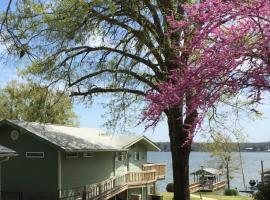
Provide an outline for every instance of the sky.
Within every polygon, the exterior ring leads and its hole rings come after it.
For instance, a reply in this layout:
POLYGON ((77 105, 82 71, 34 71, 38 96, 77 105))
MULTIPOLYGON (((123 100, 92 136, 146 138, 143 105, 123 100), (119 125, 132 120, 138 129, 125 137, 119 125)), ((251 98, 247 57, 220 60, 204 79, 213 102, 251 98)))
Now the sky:
MULTIPOLYGON (((241 124, 243 128, 243 133, 247 136, 246 140, 249 142, 261 142, 270 141, 270 101, 266 99, 267 104, 260 106, 260 111, 264 113, 262 119, 258 120, 254 120, 247 118, 241 120, 241 124)), ((102 116, 105 111, 98 101, 98 100, 90 107, 86 107, 85 105, 77 103, 74 106, 74 110, 78 116, 80 125, 82 127, 100 128, 103 129, 104 119, 102 116)), ((0 60, 0 88, 3 88, 9 81, 13 80, 17 80, 22 81, 17 74, 17 68, 24 67, 24 62, 18 58, 14 57, 8 59, 8 63, 0 60)), ((145 132, 143 125, 130 127, 130 132, 138 134, 144 134, 151 139, 156 142, 169 141, 168 133, 168 129, 167 125, 165 121, 162 121, 153 131, 152 129, 145 132)), ((0 11, 6 8, 8 0, 0 0, 0 11)), ((195 141, 199 142, 203 140, 200 133, 195 136, 195 141)), ((3 48, 0 45, 0 53, 3 48)), ((106 100, 105 98, 101 100, 106 100)))

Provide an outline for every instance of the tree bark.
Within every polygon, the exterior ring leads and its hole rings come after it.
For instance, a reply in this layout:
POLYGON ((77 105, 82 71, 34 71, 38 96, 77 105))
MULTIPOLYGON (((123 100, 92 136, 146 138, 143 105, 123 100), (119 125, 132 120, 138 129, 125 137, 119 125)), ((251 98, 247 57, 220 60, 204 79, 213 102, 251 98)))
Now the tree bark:
POLYGON ((189 144, 187 144, 183 146, 183 144, 187 141, 188 137, 187 133, 184 131, 183 126, 182 120, 181 113, 179 108, 174 108, 169 110, 166 112, 168 119, 169 132, 171 148, 172 162, 173 169, 174 191, 174 200, 190 200, 189 181, 189 160, 190 152, 191 148, 189 144))
POLYGON ((227 174, 226 172, 227 176, 227 184, 229 191, 230 189, 230 178, 229 165, 230 164, 226 163, 226 170, 227 174))

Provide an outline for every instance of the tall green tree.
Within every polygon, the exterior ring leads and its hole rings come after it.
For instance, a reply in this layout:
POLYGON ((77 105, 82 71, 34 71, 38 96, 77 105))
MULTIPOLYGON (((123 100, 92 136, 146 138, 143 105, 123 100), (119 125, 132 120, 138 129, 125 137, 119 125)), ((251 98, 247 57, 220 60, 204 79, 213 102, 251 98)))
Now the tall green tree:
MULTIPOLYGON (((9 46, 11 53, 13 49, 20 55, 27 55, 33 60, 32 65, 28 67, 25 73, 29 76, 41 78, 49 82, 57 82, 66 85, 72 96, 82 98, 91 102, 94 96, 102 94, 106 95, 113 94, 110 103, 112 109, 108 109, 112 117, 108 124, 123 122, 138 113, 143 113, 145 108, 142 103, 149 90, 159 91, 158 84, 166 81, 171 70, 180 68, 173 60, 180 52, 174 48, 174 44, 179 42, 179 34, 171 36, 166 34, 169 27, 166 16, 173 14, 180 17, 184 16, 183 3, 190 2, 186 0, 181 1, 177 0, 128 0, 52 0, 46 1, 18 0, 16 11, 10 12, 7 27, 14 38, 20 38, 20 45, 9 46), (136 112, 128 112, 127 109, 132 109, 136 112)), ((185 117, 181 114, 184 108, 184 104, 179 107, 169 108, 164 114, 167 118, 172 152, 175 200, 189 200, 189 163, 190 145, 182 145, 189 139, 185 124, 189 124, 195 118, 194 114, 185 117)), ((8 42, 12 42, 12 36, 4 38, 8 42)))
POLYGON ((231 185, 230 181, 232 178, 232 174, 234 171, 239 169, 239 160, 236 156, 235 152, 237 152, 237 145, 232 141, 231 137, 228 136, 222 133, 218 132, 219 133, 215 133, 214 139, 212 142, 208 143, 205 144, 205 149, 210 152, 212 157, 216 158, 216 163, 218 164, 218 168, 225 171, 227 183, 227 188, 231 190, 231 185))
POLYGON ((28 83, 24 84, 12 81, 4 88, 0 90, 0 119, 11 119, 22 120, 32 122, 37 122, 57 124, 66 125, 76 125, 77 123, 76 116, 73 110, 73 105, 71 100, 69 96, 62 91, 52 90, 33 83, 28 83))

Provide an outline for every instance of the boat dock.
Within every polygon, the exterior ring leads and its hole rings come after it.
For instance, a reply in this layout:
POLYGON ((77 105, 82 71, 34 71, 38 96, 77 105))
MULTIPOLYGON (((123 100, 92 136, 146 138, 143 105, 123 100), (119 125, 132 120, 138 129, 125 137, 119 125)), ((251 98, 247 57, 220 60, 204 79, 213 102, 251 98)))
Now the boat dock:
POLYGON ((203 168, 190 174, 194 176, 194 183, 190 185, 190 192, 193 193, 199 191, 211 192, 214 191, 224 188, 226 184, 226 181, 221 179, 222 172, 220 170, 212 168, 205 168, 201 167, 203 168))

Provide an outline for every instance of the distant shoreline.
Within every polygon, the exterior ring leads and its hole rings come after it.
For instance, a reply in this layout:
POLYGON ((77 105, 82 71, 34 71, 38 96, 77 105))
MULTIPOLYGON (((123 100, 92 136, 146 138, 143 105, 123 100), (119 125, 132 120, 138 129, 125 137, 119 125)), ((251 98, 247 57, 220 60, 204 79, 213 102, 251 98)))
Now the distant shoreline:
MULTIPOLYGON (((262 142, 260 143, 240 143, 240 148, 241 152, 265 152, 267 153, 269 149, 269 154, 270 152, 270 142, 262 142)), ((191 151, 196 152, 206 152, 204 146, 207 144, 205 143, 193 143, 191 149, 191 151)), ((156 142, 157 146, 161 149, 162 152, 170 152, 170 143, 168 142, 156 142)), ((236 151, 238 151, 238 145, 237 143, 233 143, 235 146, 236 151)))

